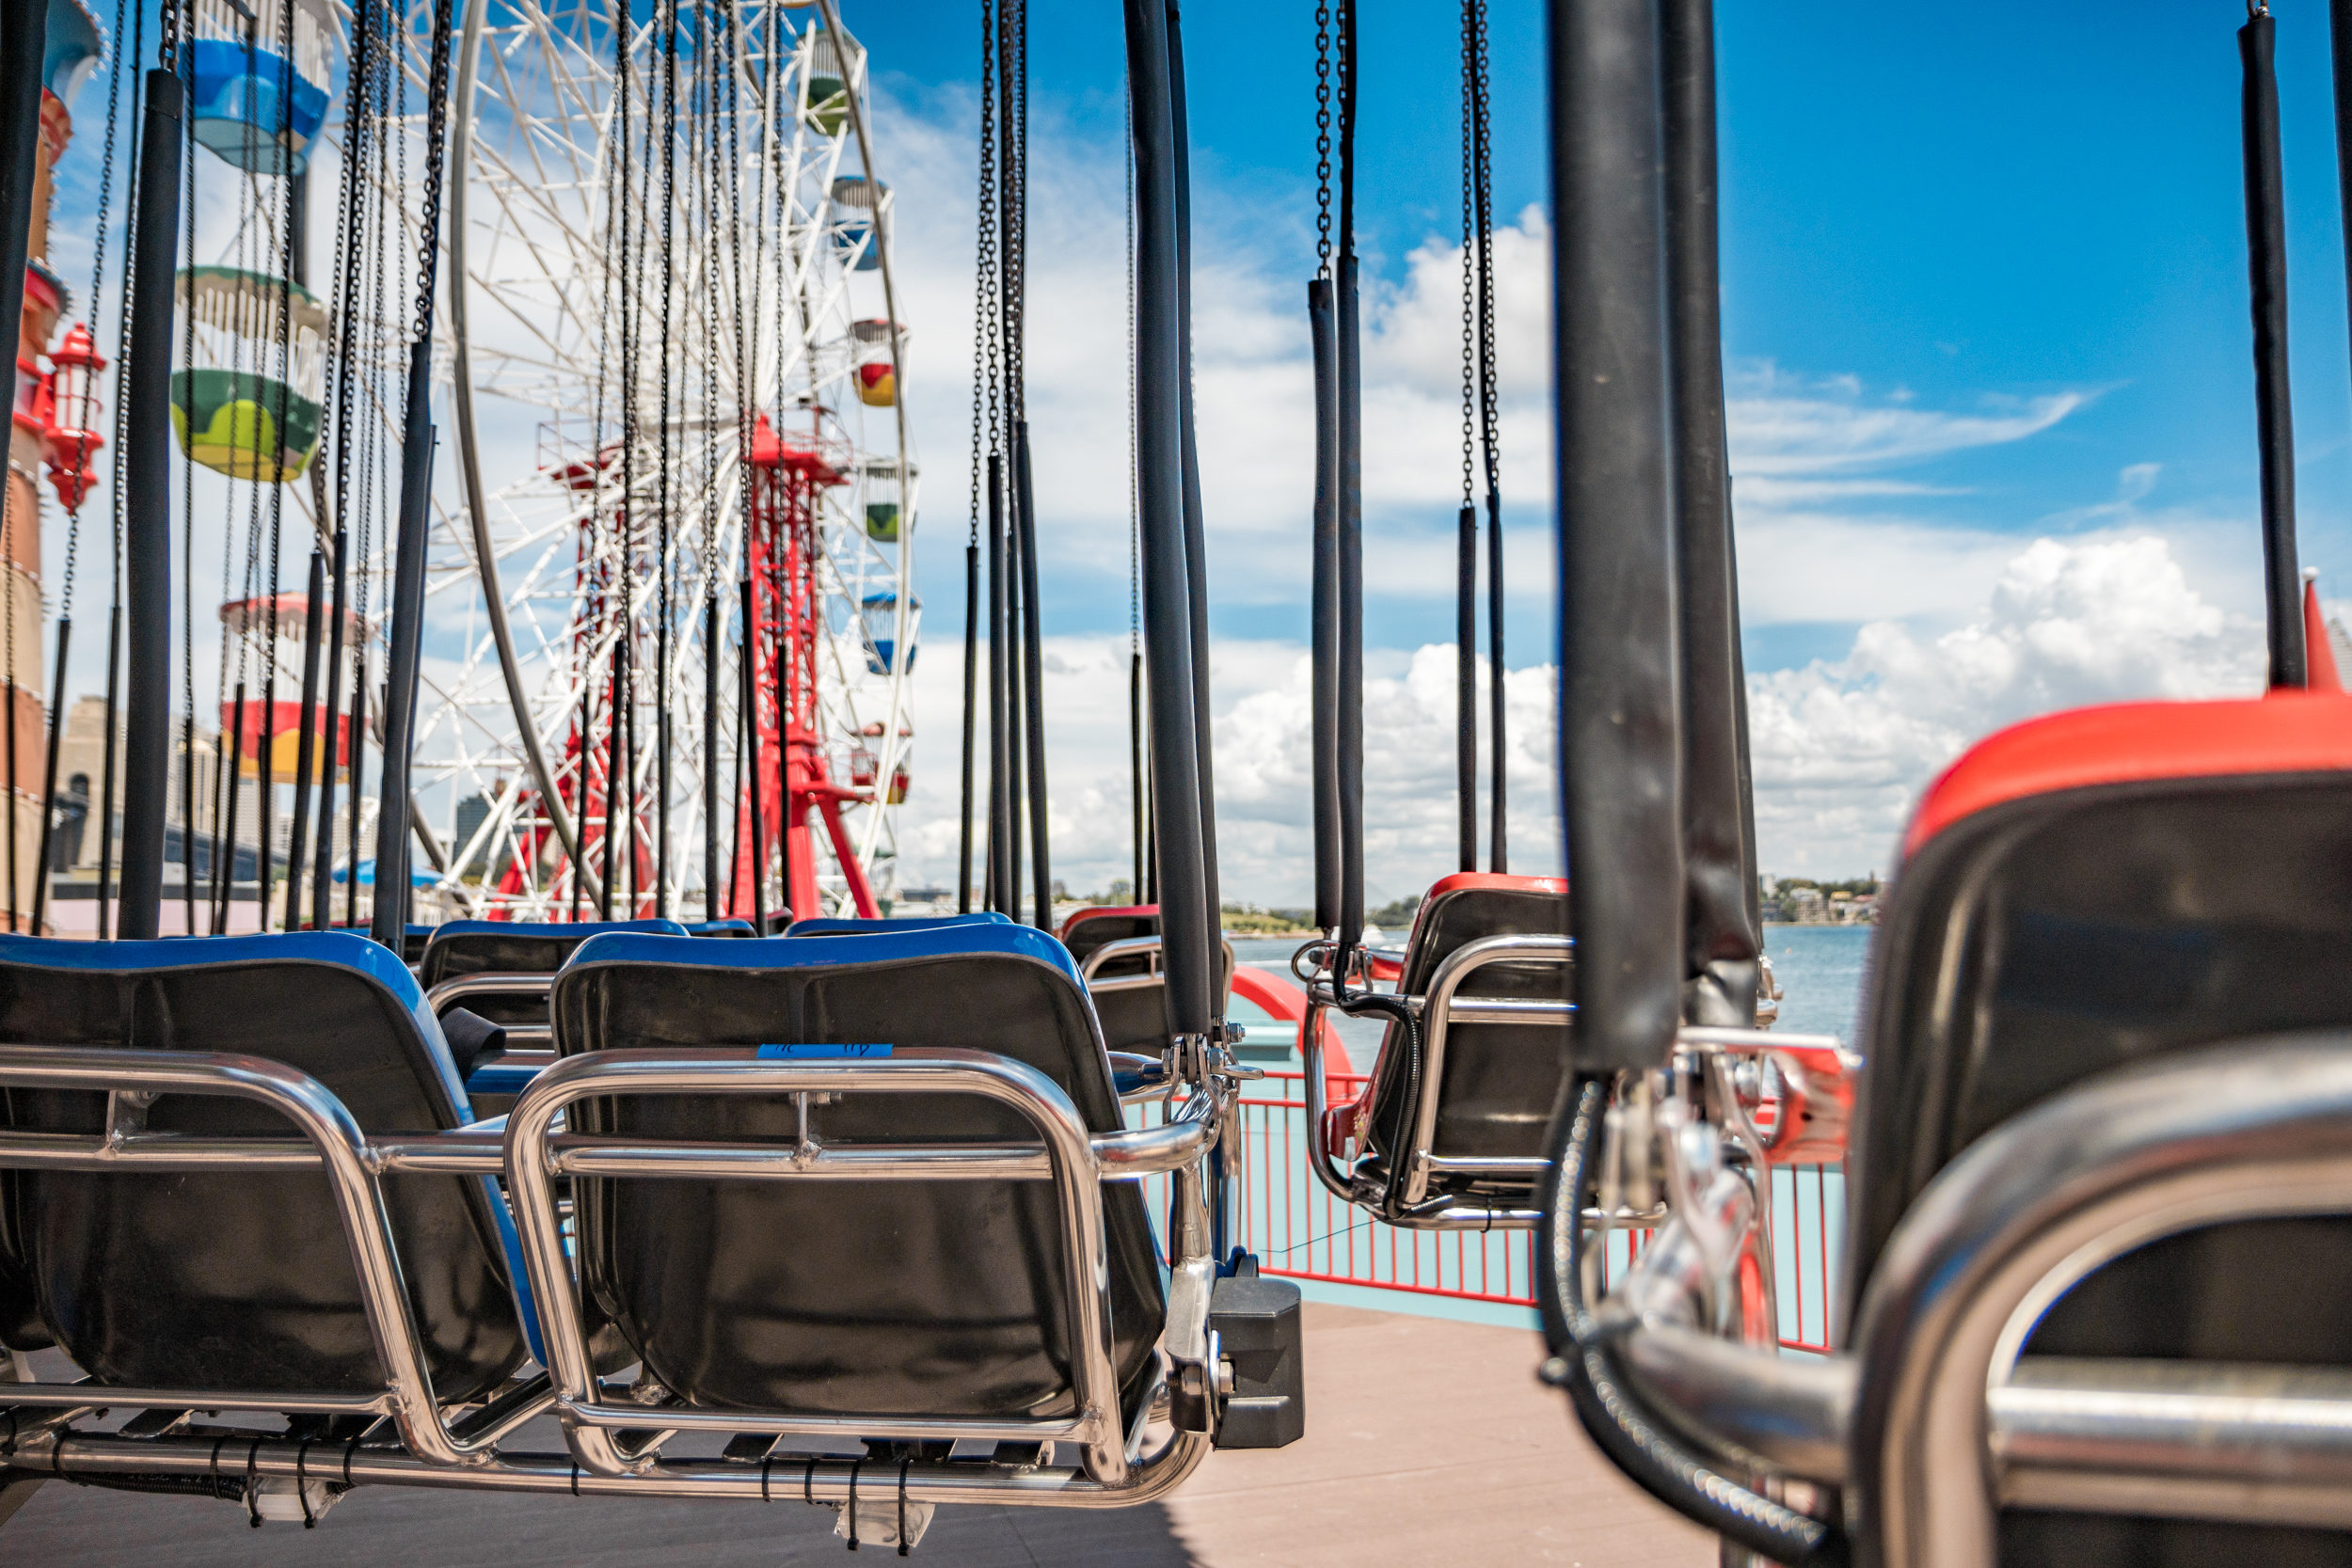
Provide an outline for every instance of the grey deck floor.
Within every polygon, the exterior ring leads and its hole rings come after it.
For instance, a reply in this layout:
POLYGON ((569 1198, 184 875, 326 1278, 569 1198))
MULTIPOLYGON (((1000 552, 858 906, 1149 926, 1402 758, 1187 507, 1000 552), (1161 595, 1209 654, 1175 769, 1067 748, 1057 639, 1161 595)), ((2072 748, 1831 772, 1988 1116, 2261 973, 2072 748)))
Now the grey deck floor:
MULTIPOLYGON (((1286 1449, 1217 1453, 1167 1503, 1114 1512, 944 1508, 914 1558, 943 1568, 1083 1564, 1090 1568, 1212 1568, 1555 1563, 1576 1568, 1701 1568, 1717 1560, 1712 1539, 1672 1516, 1622 1479, 1576 1429, 1560 1398, 1534 1381, 1538 1343, 1519 1331, 1311 1304, 1307 1307, 1308 1436, 1286 1449)), ((251 1530, 241 1508, 207 1500, 140 1496, 50 1482, 0 1530, 0 1562, 186 1568, 603 1568, 676 1562, 721 1568, 839 1560, 831 1510, 362 1488, 342 1500, 316 1531, 278 1525, 251 1530)))

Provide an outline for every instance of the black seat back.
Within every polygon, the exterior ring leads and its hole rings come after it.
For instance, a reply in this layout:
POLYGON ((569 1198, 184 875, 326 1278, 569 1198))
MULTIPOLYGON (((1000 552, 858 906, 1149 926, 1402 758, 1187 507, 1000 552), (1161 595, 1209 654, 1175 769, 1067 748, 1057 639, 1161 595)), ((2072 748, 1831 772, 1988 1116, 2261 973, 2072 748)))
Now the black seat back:
MULTIPOLYGON (((685 927, 665 918, 621 922, 532 923, 462 920, 435 927, 421 962, 419 980, 428 990, 451 979, 478 974, 505 974, 553 975, 585 940, 606 931, 638 931, 675 935, 688 934, 685 927)), ((533 989, 510 993, 476 992, 455 1004, 497 1024, 546 1025, 545 997, 533 989)))
MULTIPOLYGON (((0 1197, 18 1289, 30 1288, 33 1323, 0 1322, 14 1348, 51 1338, 101 1382, 207 1389, 380 1390, 384 1384, 342 1225, 326 1178, 308 1174, 152 1174, 15 1170, 0 1174, 0 1197)), ((0 1042, 245 1053, 277 1060, 317 1078, 370 1133, 433 1132, 460 1126, 465 1095, 412 976, 388 951, 358 936, 331 932, 204 940, 92 943, 0 936, 0 1042)), ((475 1178, 399 1174, 382 1182, 415 1318, 439 1397, 460 1400, 500 1384, 525 1357, 489 1183, 475 1178)), ((251 1101, 167 1094, 147 1112, 150 1130, 217 1136, 290 1133, 286 1120, 251 1101)), ((83 1134, 105 1130, 104 1095, 0 1088, 0 1121, 16 1128, 83 1134)))
MULTIPOLYGON (((2313 758, 2352 761, 2352 703, 2335 698, 2105 709, 2059 716, 1996 736, 1955 766, 1925 801, 1874 948, 1874 985, 1864 1013, 1866 1064, 1850 1161, 1846 1323, 1890 1234, 1927 1184, 1971 1142, 2028 1107, 2113 1067, 2271 1032, 2352 1023, 2352 772, 2315 770, 2313 758)), ((2029 1354, 2352 1365, 2352 1219, 2294 1218, 2210 1227, 2147 1244, 2094 1274, 2051 1307, 2027 1344, 2029 1354)), ((2105 1564, 2208 1561, 2213 1529, 2192 1524, 2010 1512, 2002 1517, 2003 1560, 2105 1564)), ((2268 1560, 2352 1564, 2352 1537, 2291 1531, 2260 1544, 2268 1560)))
MULTIPOLYGON (((1166 1049, 1170 1036, 1163 984, 1096 991, 1093 1005, 1109 1050, 1157 1055, 1166 1049)), ((1080 910, 1064 922, 1061 940, 1081 967, 1099 950, 1115 942, 1161 935, 1157 905, 1080 910)), ((1130 978, 1152 972, 1154 955, 1139 952, 1109 958, 1094 974, 1092 981, 1130 978)), ((1230 996, 1235 958, 1230 942, 1220 942, 1220 961, 1217 978, 1217 1012, 1224 1013, 1230 996)))
MULTIPOLYGON (((1054 1191, 1046 1182, 574 1180, 583 1282, 663 1384, 699 1404, 825 1413, 1049 1415, 1071 1410, 1065 1274, 1054 1191)), ((843 1043, 974 1048, 1019 1059, 1053 1079, 1098 1132, 1121 1126, 1104 1046, 1068 956, 1049 935, 1002 924, 886 934, 716 942, 630 937, 599 938, 559 975, 552 1001, 558 1050, 843 1043)), ((1114 1315, 1114 1363, 1130 1404, 1148 1391, 1165 1307, 1152 1234, 1136 1183, 1103 1187, 1114 1315)), ((857 1096, 813 1109, 814 1131, 828 1142, 1035 1141, 1036 1132, 1017 1112, 970 1096, 857 1096)), ((641 1099, 579 1105, 577 1126, 654 1138, 793 1140, 796 1110, 788 1098, 641 1099)))
MULTIPOLYGON (((1543 1136, 1565 1082, 1566 1031, 1521 1024, 1455 1023, 1448 1027, 1433 1152, 1446 1155, 1539 1158, 1544 1153, 1543 1136)), ((1467 872, 1437 882, 1418 909, 1403 963, 1400 993, 1423 996, 1444 961, 1472 942, 1500 935, 1564 935, 1567 926, 1566 883, 1561 879, 1467 872)), ((1365 1141, 1372 1159, 1391 1168, 1409 1147, 1417 1120, 1422 1032, 1393 1022, 1387 1030, 1374 1071, 1365 1141)), ((1461 995, 1522 999, 1562 999, 1572 992, 1572 979, 1559 963, 1531 961, 1486 965, 1468 977, 1461 995)), ((1443 1175, 1432 1177, 1431 1194, 1524 1194, 1534 1185, 1531 1178, 1480 1179, 1443 1175)))

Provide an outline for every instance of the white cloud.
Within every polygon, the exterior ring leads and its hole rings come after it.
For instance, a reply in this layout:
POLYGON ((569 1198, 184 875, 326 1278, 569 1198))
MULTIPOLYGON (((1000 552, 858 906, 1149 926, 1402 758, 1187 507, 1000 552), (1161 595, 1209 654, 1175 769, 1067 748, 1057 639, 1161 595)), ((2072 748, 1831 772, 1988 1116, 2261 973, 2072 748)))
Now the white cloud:
MULTIPOLYGON (((1293 907, 1311 902, 1312 846, 1308 655, 1295 644, 1226 641, 1212 648, 1219 853, 1225 895, 1230 898, 1293 907)), ((1432 644, 1411 654, 1375 655, 1366 678, 1366 855, 1368 889, 1375 905, 1416 891, 1453 867, 1454 834, 1454 650, 1432 644)), ((1128 649, 1123 638, 1051 638, 1046 641, 1044 687, 1055 874, 1075 892, 1095 891, 1131 873, 1128 649)), ((917 667, 917 702, 938 741, 925 749, 902 819, 900 885, 955 885, 961 765, 952 728, 961 702, 959 661, 917 667)), ((1555 683, 1550 668, 1509 673, 1511 856, 1515 867, 1533 872, 1557 870, 1558 857, 1552 736, 1555 683)))
POLYGON ((2056 708, 2137 698, 2193 698, 2251 693, 2261 687, 2265 655, 2260 623, 2218 607, 2198 590, 2164 538, 2146 536, 2078 542, 2042 538, 2009 559, 1989 599, 1967 624, 1930 640, 1896 620, 1865 625, 1846 659, 1751 676, 1750 699, 1759 838, 1766 868, 1788 874, 1845 875, 1891 867, 1895 839, 1922 785, 1966 745, 2003 725, 2056 708))

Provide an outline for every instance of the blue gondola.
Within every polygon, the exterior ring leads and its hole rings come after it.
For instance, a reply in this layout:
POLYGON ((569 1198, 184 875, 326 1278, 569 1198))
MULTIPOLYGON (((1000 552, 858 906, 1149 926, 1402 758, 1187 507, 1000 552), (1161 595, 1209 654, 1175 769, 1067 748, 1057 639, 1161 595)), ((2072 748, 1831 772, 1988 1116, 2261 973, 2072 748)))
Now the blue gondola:
POLYGON ((880 268, 881 253, 874 215, 881 203, 888 198, 889 185, 858 174, 837 177, 829 189, 840 224, 834 241, 846 267, 855 271, 871 271, 880 268))
POLYGON ((224 0, 199 0, 193 53, 193 132, 196 140, 230 165, 252 172, 278 176, 298 176, 307 166, 308 150, 325 122, 332 32, 319 0, 293 0, 290 53, 285 0, 257 0, 249 7, 224 0))
MULTIPOLYGON (((861 635, 866 650, 867 669, 876 674, 893 673, 898 601, 896 594, 885 590, 866 595, 861 602, 861 635)), ((914 634, 922 608, 919 596, 910 601, 908 620, 909 651, 904 669, 910 673, 919 649, 914 646, 914 634)))

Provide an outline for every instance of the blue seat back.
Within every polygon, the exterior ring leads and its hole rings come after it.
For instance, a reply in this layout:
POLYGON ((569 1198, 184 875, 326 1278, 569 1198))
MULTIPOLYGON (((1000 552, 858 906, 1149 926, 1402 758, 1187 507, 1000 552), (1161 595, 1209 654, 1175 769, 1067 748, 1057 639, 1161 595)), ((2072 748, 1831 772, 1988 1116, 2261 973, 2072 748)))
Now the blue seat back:
MULTIPOLYGON (((0 1337, 17 1349, 52 1338, 101 1381, 210 1389, 282 1388, 360 1391, 380 1388, 383 1380, 338 1213, 325 1177, 299 1174, 0 1173, 0 1272, 15 1275, 15 1292, 0 1279, 0 1337)), ((418 983, 395 955, 358 935, 335 932, 102 943, 0 936, 0 1042, 234 1053, 278 1060, 319 1080, 370 1133, 450 1130, 470 1118, 464 1090, 418 983)), ((383 1185, 417 1323, 440 1396, 462 1399, 497 1385, 523 1359, 523 1334, 510 1295, 494 1194, 482 1179, 404 1175, 383 1185)), ((148 1111, 150 1129, 214 1136, 291 1132, 283 1118, 250 1101, 167 1094, 148 1111)), ((0 1121, 31 1131, 92 1132, 106 1125, 103 1094, 0 1089, 0 1121)))
MULTIPOLYGON (((612 1313, 628 1342, 666 1385, 700 1403, 830 1413, 1044 1414, 1069 1408, 1068 1324, 1055 1195, 1045 1182, 910 1181, 842 1183, 574 1180, 585 1296, 612 1313)), ((1052 936, 1003 921, 829 936, 712 942, 616 933, 585 942, 557 979, 550 1004, 558 1051, 823 1043, 973 1048, 1019 1059, 1055 1080, 1096 1132, 1121 1126, 1105 1050, 1070 955, 1052 936)), ((1013 1110, 972 1096, 858 1096, 813 1109, 814 1131, 828 1142, 1034 1141, 1035 1129, 1013 1110)), ((1105 1186, 1118 1370, 1132 1398, 1145 1392, 1165 1307, 1153 1241, 1136 1183, 1105 1186)), ((788 1097, 674 1098, 579 1104, 574 1127, 662 1139, 792 1141, 798 1127, 788 1097)))

